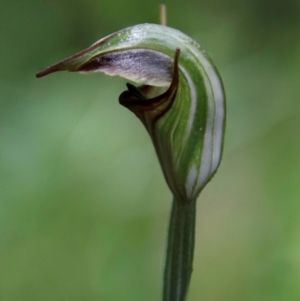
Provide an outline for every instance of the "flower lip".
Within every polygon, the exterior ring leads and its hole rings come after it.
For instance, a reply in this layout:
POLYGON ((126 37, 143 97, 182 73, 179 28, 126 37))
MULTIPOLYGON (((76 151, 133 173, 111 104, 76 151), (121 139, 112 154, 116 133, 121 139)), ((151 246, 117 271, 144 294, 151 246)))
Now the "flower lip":
POLYGON ((166 113, 171 107, 176 97, 179 81, 179 70, 178 63, 180 51, 181 49, 177 48, 175 54, 173 66, 173 77, 170 85, 168 89, 163 93, 157 96, 149 98, 148 95, 150 95, 152 90, 157 88, 152 86, 147 85, 143 85, 139 87, 136 87, 128 83, 127 85, 128 90, 124 91, 119 97, 120 104, 126 107, 138 115, 137 112, 140 111, 151 111, 151 115, 157 119, 166 113))
POLYGON ((127 87, 129 92, 134 96, 141 100, 145 100, 147 99, 145 95, 142 92, 142 91, 133 85, 129 83, 126 84, 127 87))

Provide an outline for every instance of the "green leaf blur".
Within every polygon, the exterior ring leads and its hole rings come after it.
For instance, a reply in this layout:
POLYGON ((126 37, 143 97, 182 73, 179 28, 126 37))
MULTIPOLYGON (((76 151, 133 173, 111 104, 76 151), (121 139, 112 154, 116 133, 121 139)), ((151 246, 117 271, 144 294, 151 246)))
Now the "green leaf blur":
MULTIPOLYGON (((38 80, 33 76, 40 69, 84 48, 100 38, 125 27, 146 22, 158 22, 158 1, 97 1, 93 0, 39 1, 0 1, 1 16, 0 127, 0 301, 87 301, 112 300, 152 301, 161 299, 162 271, 169 213, 172 197, 165 183, 150 139, 137 118, 118 104, 118 96, 125 88, 125 81, 100 74, 86 76, 70 73, 60 73, 38 80)), ((195 39, 208 51, 223 77, 228 103, 227 126, 224 156, 218 173, 199 197, 194 271, 190 287, 188 301, 289 301, 300 300, 300 141, 299 137, 300 123, 299 87, 300 69, 300 2, 296 0, 280 1, 255 0, 230 1, 168 1, 168 25, 178 29, 195 39)))

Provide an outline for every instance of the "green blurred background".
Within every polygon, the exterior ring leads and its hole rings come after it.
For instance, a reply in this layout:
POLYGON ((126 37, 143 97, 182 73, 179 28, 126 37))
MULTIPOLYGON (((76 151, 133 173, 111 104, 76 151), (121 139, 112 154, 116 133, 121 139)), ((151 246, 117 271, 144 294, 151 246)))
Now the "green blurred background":
MULTIPOLYGON (((34 76, 37 71, 86 47, 100 38, 125 27, 144 22, 158 23, 158 1, 85 0, 19 1, 1 0, 0 143, 0 301, 77 301, 112 300, 149 301, 160 300, 166 234, 171 197, 163 178, 149 138, 138 120, 130 112, 119 105, 116 98, 125 87, 125 81, 100 74, 82 76, 78 74, 58 73, 38 80, 34 76)), ((285 301, 300 300, 300 99, 300 0, 206 0, 165 1, 168 6, 168 24, 190 35, 205 47, 218 67, 224 81, 228 103, 228 118, 225 151, 222 164, 216 177, 205 189, 198 202, 198 212, 194 271, 188 300, 193 301, 285 301)))

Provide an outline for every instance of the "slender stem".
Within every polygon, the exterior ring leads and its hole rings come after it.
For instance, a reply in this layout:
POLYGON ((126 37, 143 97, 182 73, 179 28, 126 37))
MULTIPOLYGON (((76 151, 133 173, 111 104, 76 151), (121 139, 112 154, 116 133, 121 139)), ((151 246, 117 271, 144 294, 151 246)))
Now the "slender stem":
POLYGON ((196 213, 196 201, 187 203, 185 202, 179 201, 174 198, 172 208, 169 226, 168 238, 168 242, 164 275, 163 297, 163 301, 184 301, 187 293, 192 271, 194 247, 195 235, 196 213))
POLYGON ((160 23, 161 25, 165 25, 166 27, 167 23, 167 12, 166 5, 164 4, 160 4, 160 23))

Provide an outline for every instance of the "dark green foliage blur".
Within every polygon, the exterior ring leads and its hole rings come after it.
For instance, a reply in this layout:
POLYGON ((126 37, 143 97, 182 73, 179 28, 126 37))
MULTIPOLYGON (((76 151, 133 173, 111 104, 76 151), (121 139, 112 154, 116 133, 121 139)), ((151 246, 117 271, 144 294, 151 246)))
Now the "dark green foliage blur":
MULTIPOLYGON (((125 27, 144 22, 158 22, 158 1, 66 0, 39 1, 3 0, 0 4, 1 17, 0 126, 0 301, 83 301, 151 301, 160 300, 166 234, 171 196, 164 181, 149 137, 137 118, 117 103, 118 96, 125 88, 125 81, 100 74, 85 76, 73 73, 57 73, 38 80, 33 76, 37 71, 86 47, 100 38, 125 27)), ((190 35, 205 47, 218 67, 224 81, 228 103, 227 132, 224 157, 219 172, 203 192, 198 202, 198 212, 194 271, 188 301, 300 301, 300 70, 300 0, 202 0, 168 1, 168 24, 190 35)))

